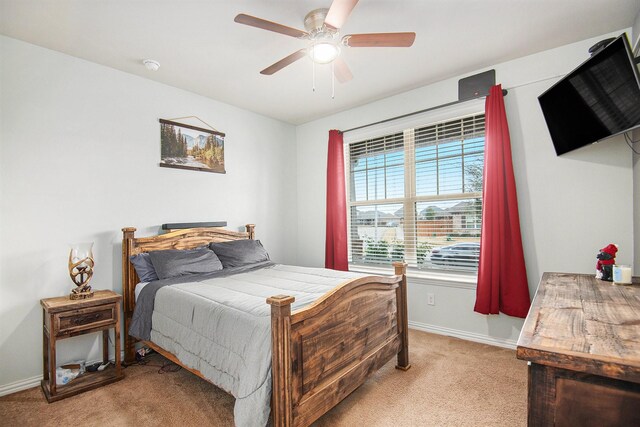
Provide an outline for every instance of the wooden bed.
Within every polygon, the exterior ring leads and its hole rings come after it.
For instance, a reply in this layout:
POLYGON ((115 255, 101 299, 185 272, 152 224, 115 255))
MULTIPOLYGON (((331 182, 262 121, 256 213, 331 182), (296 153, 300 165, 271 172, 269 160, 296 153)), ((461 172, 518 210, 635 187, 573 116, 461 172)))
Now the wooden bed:
MULTIPOLYGON (((291 312, 293 297, 285 295, 272 296, 264 302, 271 305, 272 345, 272 417, 274 426, 308 426, 360 386, 364 381, 392 358, 397 355, 397 369, 409 370, 407 316, 406 263, 394 263, 395 276, 386 277, 372 276, 355 279, 344 283, 322 297, 310 306, 291 312)), ((135 228, 123 228, 123 286, 125 339, 124 358, 125 364, 135 362, 135 339, 127 334, 135 305, 135 287, 139 280, 129 257, 144 252, 171 249, 188 249, 216 242, 254 238, 254 224, 248 224, 245 232, 236 232, 218 228, 196 228, 172 231, 157 236, 134 238, 135 228)), ((200 372, 186 367, 172 354, 151 342, 144 344, 204 379, 200 372)))

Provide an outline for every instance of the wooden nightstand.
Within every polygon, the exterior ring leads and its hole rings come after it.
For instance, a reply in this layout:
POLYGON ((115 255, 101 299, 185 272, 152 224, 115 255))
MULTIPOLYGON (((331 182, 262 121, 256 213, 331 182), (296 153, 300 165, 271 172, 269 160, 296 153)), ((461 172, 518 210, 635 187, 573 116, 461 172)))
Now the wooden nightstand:
POLYGON ((95 291, 93 298, 78 300, 70 300, 68 296, 42 299, 41 304, 43 308, 43 378, 41 382, 42 389, 49 403, 122 379, 120 332, 120 308, 122 297, 118 294, 109 290, 95 291), (113 327, 115 334, 115 366, 111 365, 101 372, 86 372, 65 385, 56 385, 56 340, 102 331, 103 337, 103 363, 109 361, 109 330, 113 327))

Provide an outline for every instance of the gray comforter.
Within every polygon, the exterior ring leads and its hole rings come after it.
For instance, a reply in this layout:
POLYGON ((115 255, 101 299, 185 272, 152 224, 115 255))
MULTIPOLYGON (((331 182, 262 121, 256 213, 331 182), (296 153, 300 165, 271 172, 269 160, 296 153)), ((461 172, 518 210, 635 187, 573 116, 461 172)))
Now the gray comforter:
POLYGON ((153 282, 146 286, 139 295, 130 334, 153 342, 177 356, 180 361, 187 366, 198 370, 209 380, 235 397, 234 417, 237 426, 265 426, 269 420, 271 388, 271 358, 270 307, 266 302, 266 298, 280 294, 291 295, 297 299, 292 306, 294 310, 308 305, 339 284, 363 275, 332 270, 268 264, 252 267, 249 271, 218 275, 213 277, 192 277, 167 283, 153 282), (145 334, 146 324, 150 326, 148 339, 145 334), (152 314, 148 313, 150 303, 152 308, 152 314))

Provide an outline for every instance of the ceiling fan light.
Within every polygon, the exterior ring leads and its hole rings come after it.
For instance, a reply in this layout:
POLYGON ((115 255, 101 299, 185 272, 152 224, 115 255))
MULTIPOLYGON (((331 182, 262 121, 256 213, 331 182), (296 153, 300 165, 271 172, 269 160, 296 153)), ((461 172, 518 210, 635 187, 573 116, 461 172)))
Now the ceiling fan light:
POLYGON ((315 62, 319 64, 326 64, 332 62, 339 55, 340 51, 339 47, 333 43, 325 42, 319 42, 311 46, 309 51, 311 59, 315 62))

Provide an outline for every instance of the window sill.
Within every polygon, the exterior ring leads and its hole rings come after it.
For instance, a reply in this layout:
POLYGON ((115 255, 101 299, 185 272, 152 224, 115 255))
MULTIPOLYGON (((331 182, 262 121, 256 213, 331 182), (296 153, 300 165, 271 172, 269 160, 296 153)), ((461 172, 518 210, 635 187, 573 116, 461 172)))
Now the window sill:
MULTIPOLYGON (((408 268, 407 273, 408 282, 421 285, 440 286, 455 288, 468 289, 475 290, 477 286, 477 276, 474 274, 468 274, 456 272, 445 273, 429 272, 408 268)), ((368 266, 349 264, 349 271, 363 273, 378 275, 388 275, 394 271, 392 266, 386 267, 368 266)))

